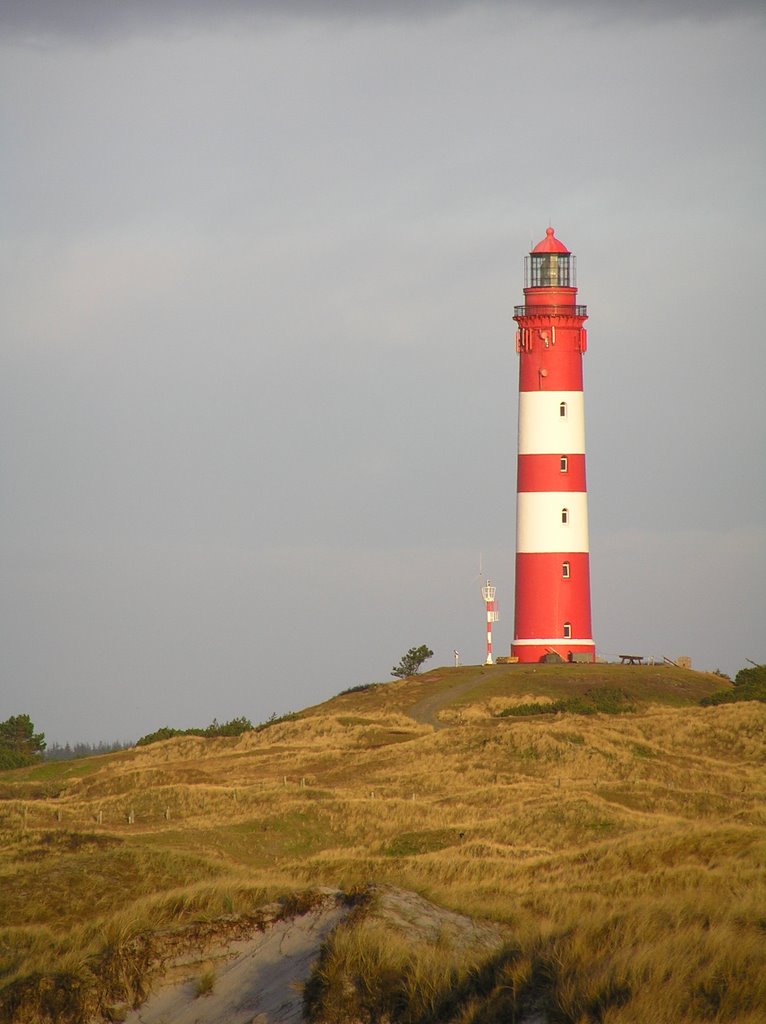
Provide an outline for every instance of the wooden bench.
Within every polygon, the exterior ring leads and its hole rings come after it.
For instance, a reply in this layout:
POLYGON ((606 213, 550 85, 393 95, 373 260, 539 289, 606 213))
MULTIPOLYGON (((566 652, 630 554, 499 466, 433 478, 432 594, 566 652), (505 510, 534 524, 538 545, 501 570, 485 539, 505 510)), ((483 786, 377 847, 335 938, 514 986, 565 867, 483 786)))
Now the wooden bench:
POLYGON ((623 665, 627 664, 632 665, 639 665, 643 664, 643 656, 635 655, 621 654, 619 656, 623 665))

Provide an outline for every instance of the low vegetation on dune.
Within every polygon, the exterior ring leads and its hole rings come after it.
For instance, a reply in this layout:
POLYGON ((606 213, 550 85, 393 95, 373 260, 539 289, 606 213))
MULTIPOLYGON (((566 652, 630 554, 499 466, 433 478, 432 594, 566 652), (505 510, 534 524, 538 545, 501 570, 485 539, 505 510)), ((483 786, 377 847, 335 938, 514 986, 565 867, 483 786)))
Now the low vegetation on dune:
POLYGON ((670 666, 508 666, 443 669, 382 685, 360 687, 262 729, 229 736, 183 735, 77 762, 51 762, 0 773, 0 1022, 119 1020, 160 975, 169 950, 214 934, 234 934, 310 906, 323 887, 341 888, 358 907, 327 941, 306 990, 306 1011, 314 1022, 398 1021, 419 1024, 544 1020, 561 1024, 698 1024, 703 1021, 761 1024, 766 1020, 766 809, 766 707, 758 698, 701 706, 699 701, 735 690, 727 680, 670 666), (459 928, 429 935, 418 922, 391 915, 380 896, 359 897, 372 884, 406 890, 490 929, 468 942, 459 928))

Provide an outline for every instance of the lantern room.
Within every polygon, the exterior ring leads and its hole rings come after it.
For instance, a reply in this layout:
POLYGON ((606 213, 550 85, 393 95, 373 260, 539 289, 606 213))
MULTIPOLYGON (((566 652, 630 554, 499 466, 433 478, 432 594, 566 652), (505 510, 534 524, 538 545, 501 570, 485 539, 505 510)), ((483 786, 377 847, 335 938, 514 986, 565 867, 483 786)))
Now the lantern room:
POLYGON ((525 259, 525 288, 549 287, 566 288, 576 287, 575 258, 554 235, 554 229, 549 226, 546 230, 546 236, 531 252, 525 259))

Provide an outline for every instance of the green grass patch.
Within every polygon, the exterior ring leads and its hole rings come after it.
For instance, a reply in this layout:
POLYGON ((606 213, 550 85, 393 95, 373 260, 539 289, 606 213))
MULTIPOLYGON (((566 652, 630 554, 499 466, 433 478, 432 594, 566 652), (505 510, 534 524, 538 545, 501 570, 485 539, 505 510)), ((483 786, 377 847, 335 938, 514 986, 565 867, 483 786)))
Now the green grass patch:
POLYGON ((586 741, 584 736, 581 733, 558 731, 555 735, 557 739, 576 746, 584 746, 586 741))
POLYGON ((637 757, 651 759, 657 757, 657 752, 652 748, 644 744, 638 743, 631 744, 631 752, 637 757))
POLYGON ((388 857, 405 857, 416 856, 433 852, 457 845, 462 841, 464 833, 457 829, 441 829, 404 833, 394 838, 385 845, 383 852, 388 857))
POLYGON ((89 839, 71 852, 67 850, 54 857, 44 857, 25 862, 0 878, 0 926, 44 924, 53 929, 65 929, 89 919, 110 913, 144 896, 220 876, 225 869, 192 854, 153 850, 129 849, 121 845, 94 843, 89 839))
POLYGON ((18 795, 26 784, 43 783, 59 784, 59 791, 69 780, 82 778, 95 774, 107 765, 112 764, 116 761, 131 760, 135 755, 135 751, 120 751, 118 752, 74 760, 44 762, 33 767, 23 768, 0 773, 1 798, 8 798, 5 794, 13 791, 11 798, 27 798, 18 795))
POLYGON ((309 804, 304 810, 287 809, 282 814, 212 827, 172 829, 135 838, 144 846, 166 850, 195 851, 217 860, 222 859, 230 865, 241 865, 251 868, 274 867, 277 863, 310 856, 326 849, 349 844, 342 832, 332 828, 326 817, 319 808, 309 804))
POLYGON ((505 696, 514 697, 530 693, 554 699, 566 698, 601 688, 618 689, 628 694, 631 700, 642 703, 654 703, 672 706, 685 706, 698 703, 702 697, 730 687, 726 680, 711 674, 664 665, 625 666, 612 664, 564 664, 554 665, 537 664, 527 665, 468 666, 455 669, 445 668, 418 677, 418 700, 427 693, 473 682, 474 686, 464 691, 452 701, 445 701, 445 707, 505 696))

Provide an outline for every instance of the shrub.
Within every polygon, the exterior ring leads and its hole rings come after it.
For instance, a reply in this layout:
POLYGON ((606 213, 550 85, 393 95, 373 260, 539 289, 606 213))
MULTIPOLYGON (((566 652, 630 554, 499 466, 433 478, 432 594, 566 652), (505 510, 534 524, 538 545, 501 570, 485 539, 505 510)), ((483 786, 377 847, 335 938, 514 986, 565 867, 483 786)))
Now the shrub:
POLYGON ((364 684, 360 684, 343 690, 337 695, 340 696, 360 692, 364 692, 369 691, 383 685, 382 683, 368 683, 364 684))
POLYGON ((216 718, 207 728, 198 728, 194 727, 183 730, 173 728, 166 726, 142 737, 136 742, 136 746, 147 745, 179 736, 197 736, 211 738, 230 736, 238 736, 247 731, 252 731, 254 727, 249 719, 243 716, 224 723, 218 723, 216 718))
POLYGON ((277 716, 274 712, 269 719, 261 723, 255 727, 255 732, 260 732, 272 726, 286 722, 297 720, 300 716, 294 712, 288 712, 281 716, 277 716))
POLYGON ((195 988, 195 999, 213 992, 215 984, 215 974, 213 970, 209 969, 204 972, 197 981, 195 988))
POLYGON ((0 770, 10 770, 23 767, 27 767, 37 763, 37 759, 13 750, 7 749, 0 747, 0 770))
POLYGON ((425 645, 411 648, 403 655, 398 665, 391 670, 391 675, 403 679, 413 675, 417 674, 422 664, 432 656, 434 652, 425 645))
POLYGON ((4 721, 0 722, 0 770, 11 769, 33 765, 39 761, 46 746, 44 733, 34 734, 34 725, 28 715, 24 714, 11 717, 4 721))
POLYGON ((565 698, 549 703, 530 703, 509 706, 498 713, 498 717, 525 717, 534 715, 564 713, 590 715, 598 713, 607 714, 619 714, 633 712, 637 709, 629 701, 629 695, 623 691, 615 688, 601 688, 587 690, 584 695, 565 698))
MULTIPOLYGON (((136 742, 136 746, 148 745, 168 739, 177 736, 186 735, 194 730, 180 730, 165 726, 155 731, 140 738, 136 742)), ((195 734, 199 734, 197 731, 195 734)))
POLYGON ((758 665, 751 668, 741 669, 735 677, 733 688, 715 693, 700 700, 701 706, 713 706, 744 701, 755 701, 766 702, 766 665, 758 665))

